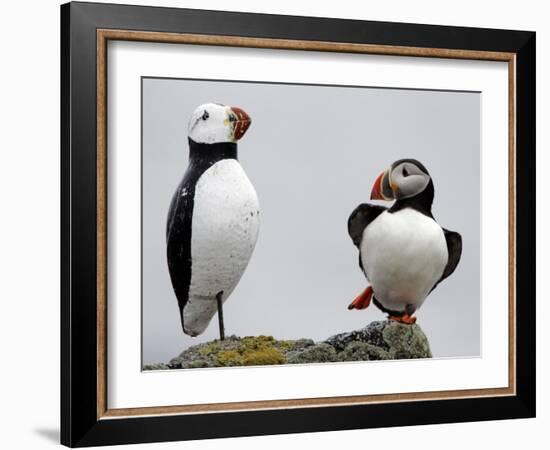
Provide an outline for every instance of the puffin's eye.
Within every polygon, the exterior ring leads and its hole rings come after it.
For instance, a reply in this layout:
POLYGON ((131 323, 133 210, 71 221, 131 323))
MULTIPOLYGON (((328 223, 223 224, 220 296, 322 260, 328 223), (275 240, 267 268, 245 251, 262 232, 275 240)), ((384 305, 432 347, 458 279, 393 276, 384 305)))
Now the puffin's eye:
POLYGON ((405 167, 403 167, 402 173, 403 177, 408 177, 409 175, 409 173, 405 167))
POLYGON ((209 113, 205 110, 202 116, 202 120, 207 120, 209 117, 209 113))

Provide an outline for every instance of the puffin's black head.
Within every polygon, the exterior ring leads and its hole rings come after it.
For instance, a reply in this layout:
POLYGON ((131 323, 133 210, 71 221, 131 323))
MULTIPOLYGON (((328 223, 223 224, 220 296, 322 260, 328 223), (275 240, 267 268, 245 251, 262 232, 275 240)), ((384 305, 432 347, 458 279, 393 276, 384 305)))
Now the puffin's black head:
POLYGON ((427 191, 427 188, 431 189, 431 194, 430 205, 433 198, 433 184, 430 176, 424 165, 415 159, 402 159, 395 162, 387 169, 378 176, 373 186, 371 193, 371 199, 386 200, 398 200, 412 198, 427 191))

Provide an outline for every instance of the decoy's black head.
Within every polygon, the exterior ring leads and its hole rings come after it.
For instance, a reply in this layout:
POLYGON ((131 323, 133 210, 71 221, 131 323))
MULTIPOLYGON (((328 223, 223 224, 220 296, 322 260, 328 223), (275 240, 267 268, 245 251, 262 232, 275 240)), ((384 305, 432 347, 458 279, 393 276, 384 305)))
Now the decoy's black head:
POLYGON ((189 121, 188 132, 188 138, 197 143, 206 144, 224 143, 227 142, 234 143, 244 136, 251 123, 251 118, 243 109, 236 107, 231 107, 216 103, 207 103, 196 108, 189 121))
MULTIPOLYGON (((417 196, 425 191, 430 186, 434 187, 430 176, 424 165, 415 159, 402 159, 395 162, 387 169, 378 176, 373 186, 371 193, 371 199, 384 200, 389 201, 407 199, 417 196)), ((433 200, 433 191, 431 195, 433 200)))

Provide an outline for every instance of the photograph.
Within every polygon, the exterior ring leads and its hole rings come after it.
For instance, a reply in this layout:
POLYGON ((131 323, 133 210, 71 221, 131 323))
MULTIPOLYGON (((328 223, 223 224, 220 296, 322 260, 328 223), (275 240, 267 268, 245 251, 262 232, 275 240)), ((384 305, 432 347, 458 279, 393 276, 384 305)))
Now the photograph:
POLYGON ((142 370, 204 369, 249 366, 331 363, 335 364, 426 358, 476 358, 481 356, 480 232, 481 228, 481 92, 471 91, 433 90, 378 87, 150 77, 141 77, 141 160, 142 370))

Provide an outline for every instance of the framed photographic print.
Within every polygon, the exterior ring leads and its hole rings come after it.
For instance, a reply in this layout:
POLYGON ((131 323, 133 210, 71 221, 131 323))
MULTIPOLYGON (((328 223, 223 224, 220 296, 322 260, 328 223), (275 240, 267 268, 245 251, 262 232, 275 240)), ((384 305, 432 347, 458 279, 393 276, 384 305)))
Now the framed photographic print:
POLYGON ((70 2, 61 7, 62 221, 61 376, 61 441, 70 447, 531 417, 535 416, 535 33, 531 32, 70 2))

